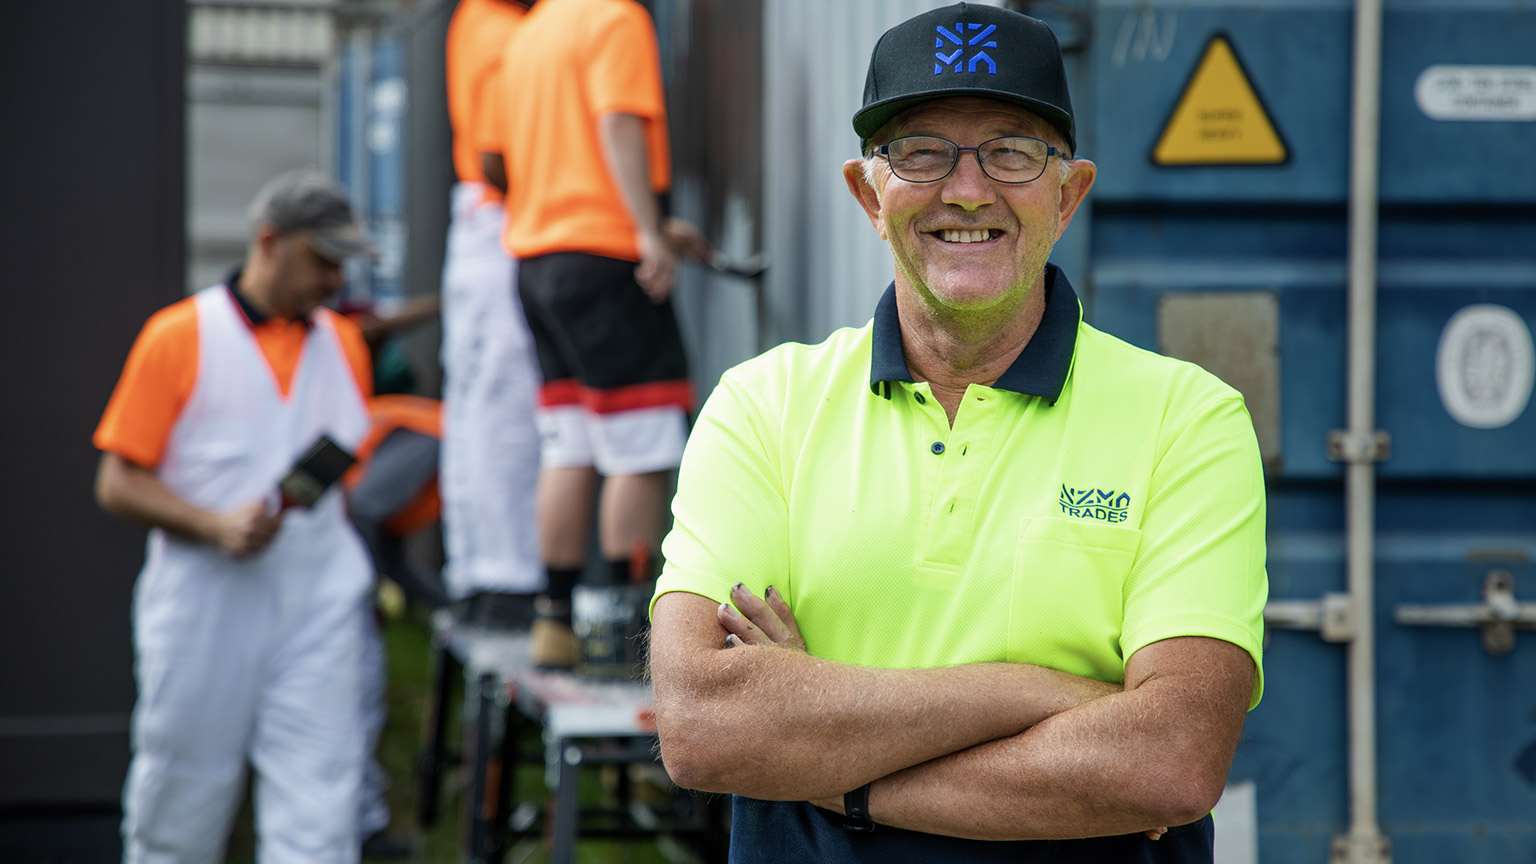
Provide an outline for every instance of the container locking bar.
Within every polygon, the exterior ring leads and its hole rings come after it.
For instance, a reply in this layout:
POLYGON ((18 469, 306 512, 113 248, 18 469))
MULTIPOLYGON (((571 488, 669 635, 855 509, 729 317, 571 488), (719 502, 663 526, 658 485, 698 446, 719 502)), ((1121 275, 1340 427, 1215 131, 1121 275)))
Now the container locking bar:
POLYGON ((1386 461, 1391 455, 1391 434, 1384 430, 1376 430, 1372 432, 1357 432, 1347 429, 1336 429, 1329 432, 1327 443, 1328 458, 1332 461, 1349 464, 1362 463, 1372 463, 1386 461))
POLYGON ((1509 654, 1513 650, 1516 629, 1536 629, 1536 603, 1518 603, 1514 595, 1514 579, 1508 570, 1496 569, 1488 573, 1483 586, 1484 603, 1478 604, 1449 604, 1399 605, 1393 615, 1400 625, 1477 628, 1481 630, 1484 647, 1488 654, 1497 657, 1509 654))
POLYGON ((1318 601, 1292 600, 1272 600, 1265 605, 1264 618, 1266 626, 1275 629, 1319 631, 1323 641, 1334 643, 1348 642, 1354 638, 1356 631, 1354 610, 1350 595, 1345 593, 1327 593, 1318 601))

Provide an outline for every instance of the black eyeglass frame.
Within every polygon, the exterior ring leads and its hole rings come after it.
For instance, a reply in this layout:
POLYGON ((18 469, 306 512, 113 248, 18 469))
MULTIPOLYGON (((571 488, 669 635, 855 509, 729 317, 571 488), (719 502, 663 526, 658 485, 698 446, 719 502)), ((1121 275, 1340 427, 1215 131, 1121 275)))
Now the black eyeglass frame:
POLYGON ((932 135, 911 135, 894 139, 886 144, 877 146, 873 152, 886 158, 893 174, 905 182, 920 184, 940 182, 952 174, 958 165, 964 151, 974 151, 979 166, 984 175, 995 182, 1011 185, 1023 185, 1038 179, 1044 174, 1051 156, 1064 157, 1063 152, 1041 139, 1030 136, 1001 136, 982 142, 975 147, 963 147, 948 139, 932 135), (889 149, 892 144, 912 138, 920 138, 945 142, 954 148, 954 155, 948 170, 940 176, 929 180, 914 180, 903 176, 891 161, 889 149), (1042 162, 1040 173, 1026 180, 1003 180, 993 176, 987 169, 982 149, 993 142, 1004 140, 1030 140, 1037 141, 1046 146, 1045 158, 1042 162))

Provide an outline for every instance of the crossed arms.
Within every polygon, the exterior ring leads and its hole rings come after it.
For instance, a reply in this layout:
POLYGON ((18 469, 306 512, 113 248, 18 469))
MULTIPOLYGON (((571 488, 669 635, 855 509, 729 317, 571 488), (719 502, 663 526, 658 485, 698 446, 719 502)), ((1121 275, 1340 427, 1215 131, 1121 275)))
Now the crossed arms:
POLYGON ((1248 706, 1255 672, 1249 653, 1232 643, 1201 637, 1172 638, 1150 644, 1128 659, 1124 688, 1027 664, 989 663, 929 669, 889 670, 832 663, 806 654, 790 609, 775 592, 759 599, 738 585, 731 594, 739 613, 698 594, 671 592, 658 598, 653 612, 651 662, 663 760, 674 781, 685 787, 770 800, 803 800, 840 811, 842 793, 869 782, 871 817, 878 823, 930 833, 989 840, 1072 838, 1149 832, 1202 819, 1220 796, 1248 706))

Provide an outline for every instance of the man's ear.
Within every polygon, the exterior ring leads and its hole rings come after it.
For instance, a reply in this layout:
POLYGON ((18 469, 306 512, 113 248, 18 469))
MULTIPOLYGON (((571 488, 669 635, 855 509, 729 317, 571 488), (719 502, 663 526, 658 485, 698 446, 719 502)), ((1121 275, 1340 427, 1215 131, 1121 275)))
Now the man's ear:
POLYGON ((263 256, 269 258, 274 255, 277 245, 284 233, 273 223, 265 222, 257 226, 253 235, 253 243, 257 251, 263 256))
POLYGON ((1059 208, 1058 241, 1069 225, 1076 211, 1086 197, 1096 178, 1096 164, 1083 158, 1069 161, 1069 175, 1061 182, 1059 208))
POLYGON ((863 159, 850 159, 844 163, 843 172, 848 188, 864 210, 868 218, 882 239, 887 239, 879 193, 867 180, 864 167, 865 163, 863 159))

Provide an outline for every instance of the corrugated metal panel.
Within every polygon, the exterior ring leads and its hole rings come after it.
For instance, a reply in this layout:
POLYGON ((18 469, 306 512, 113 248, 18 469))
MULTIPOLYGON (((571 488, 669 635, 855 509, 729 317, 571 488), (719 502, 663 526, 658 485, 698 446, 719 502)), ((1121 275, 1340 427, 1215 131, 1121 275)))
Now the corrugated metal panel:
MULTIPOLYGON (((663 56, 663 72, 667 91, 674 174, 672 212, 695 223, 727 259, 738 262, 762 251, 763 142, 761 4, 756 0, 669 0, 651 3, 663 56)), ((680 267, 675 303, 699 396, 706 396, 723 371, 757 352, 760 338, 758 299, 762 282, 718 274, 708 268, 680 267)))
POLYGON ((929 0, 850 0, 833 4, 810 0, 784 0, 766 4, 764 19, 764 126, 769 144, 764 151, 766 242, 775 262, 766 279, 769 341, 819 341, 837 327, 863 324, 872 314, 875 302, 894 275, 891 255, 846 187, 840 170, 844 161, 859 154, 850 119, 860 103, 867 64, 876 40, 887 28, 937 5, 929 0))
POLYGON ((295 8, 288 3, 278 8, 255 3, 244 6, 195 7, 188 10, 188 41, 190 58, 195 62, 322 65, 333 46, 334 15, 322 0, 315 0, 316 9, 295 8))

